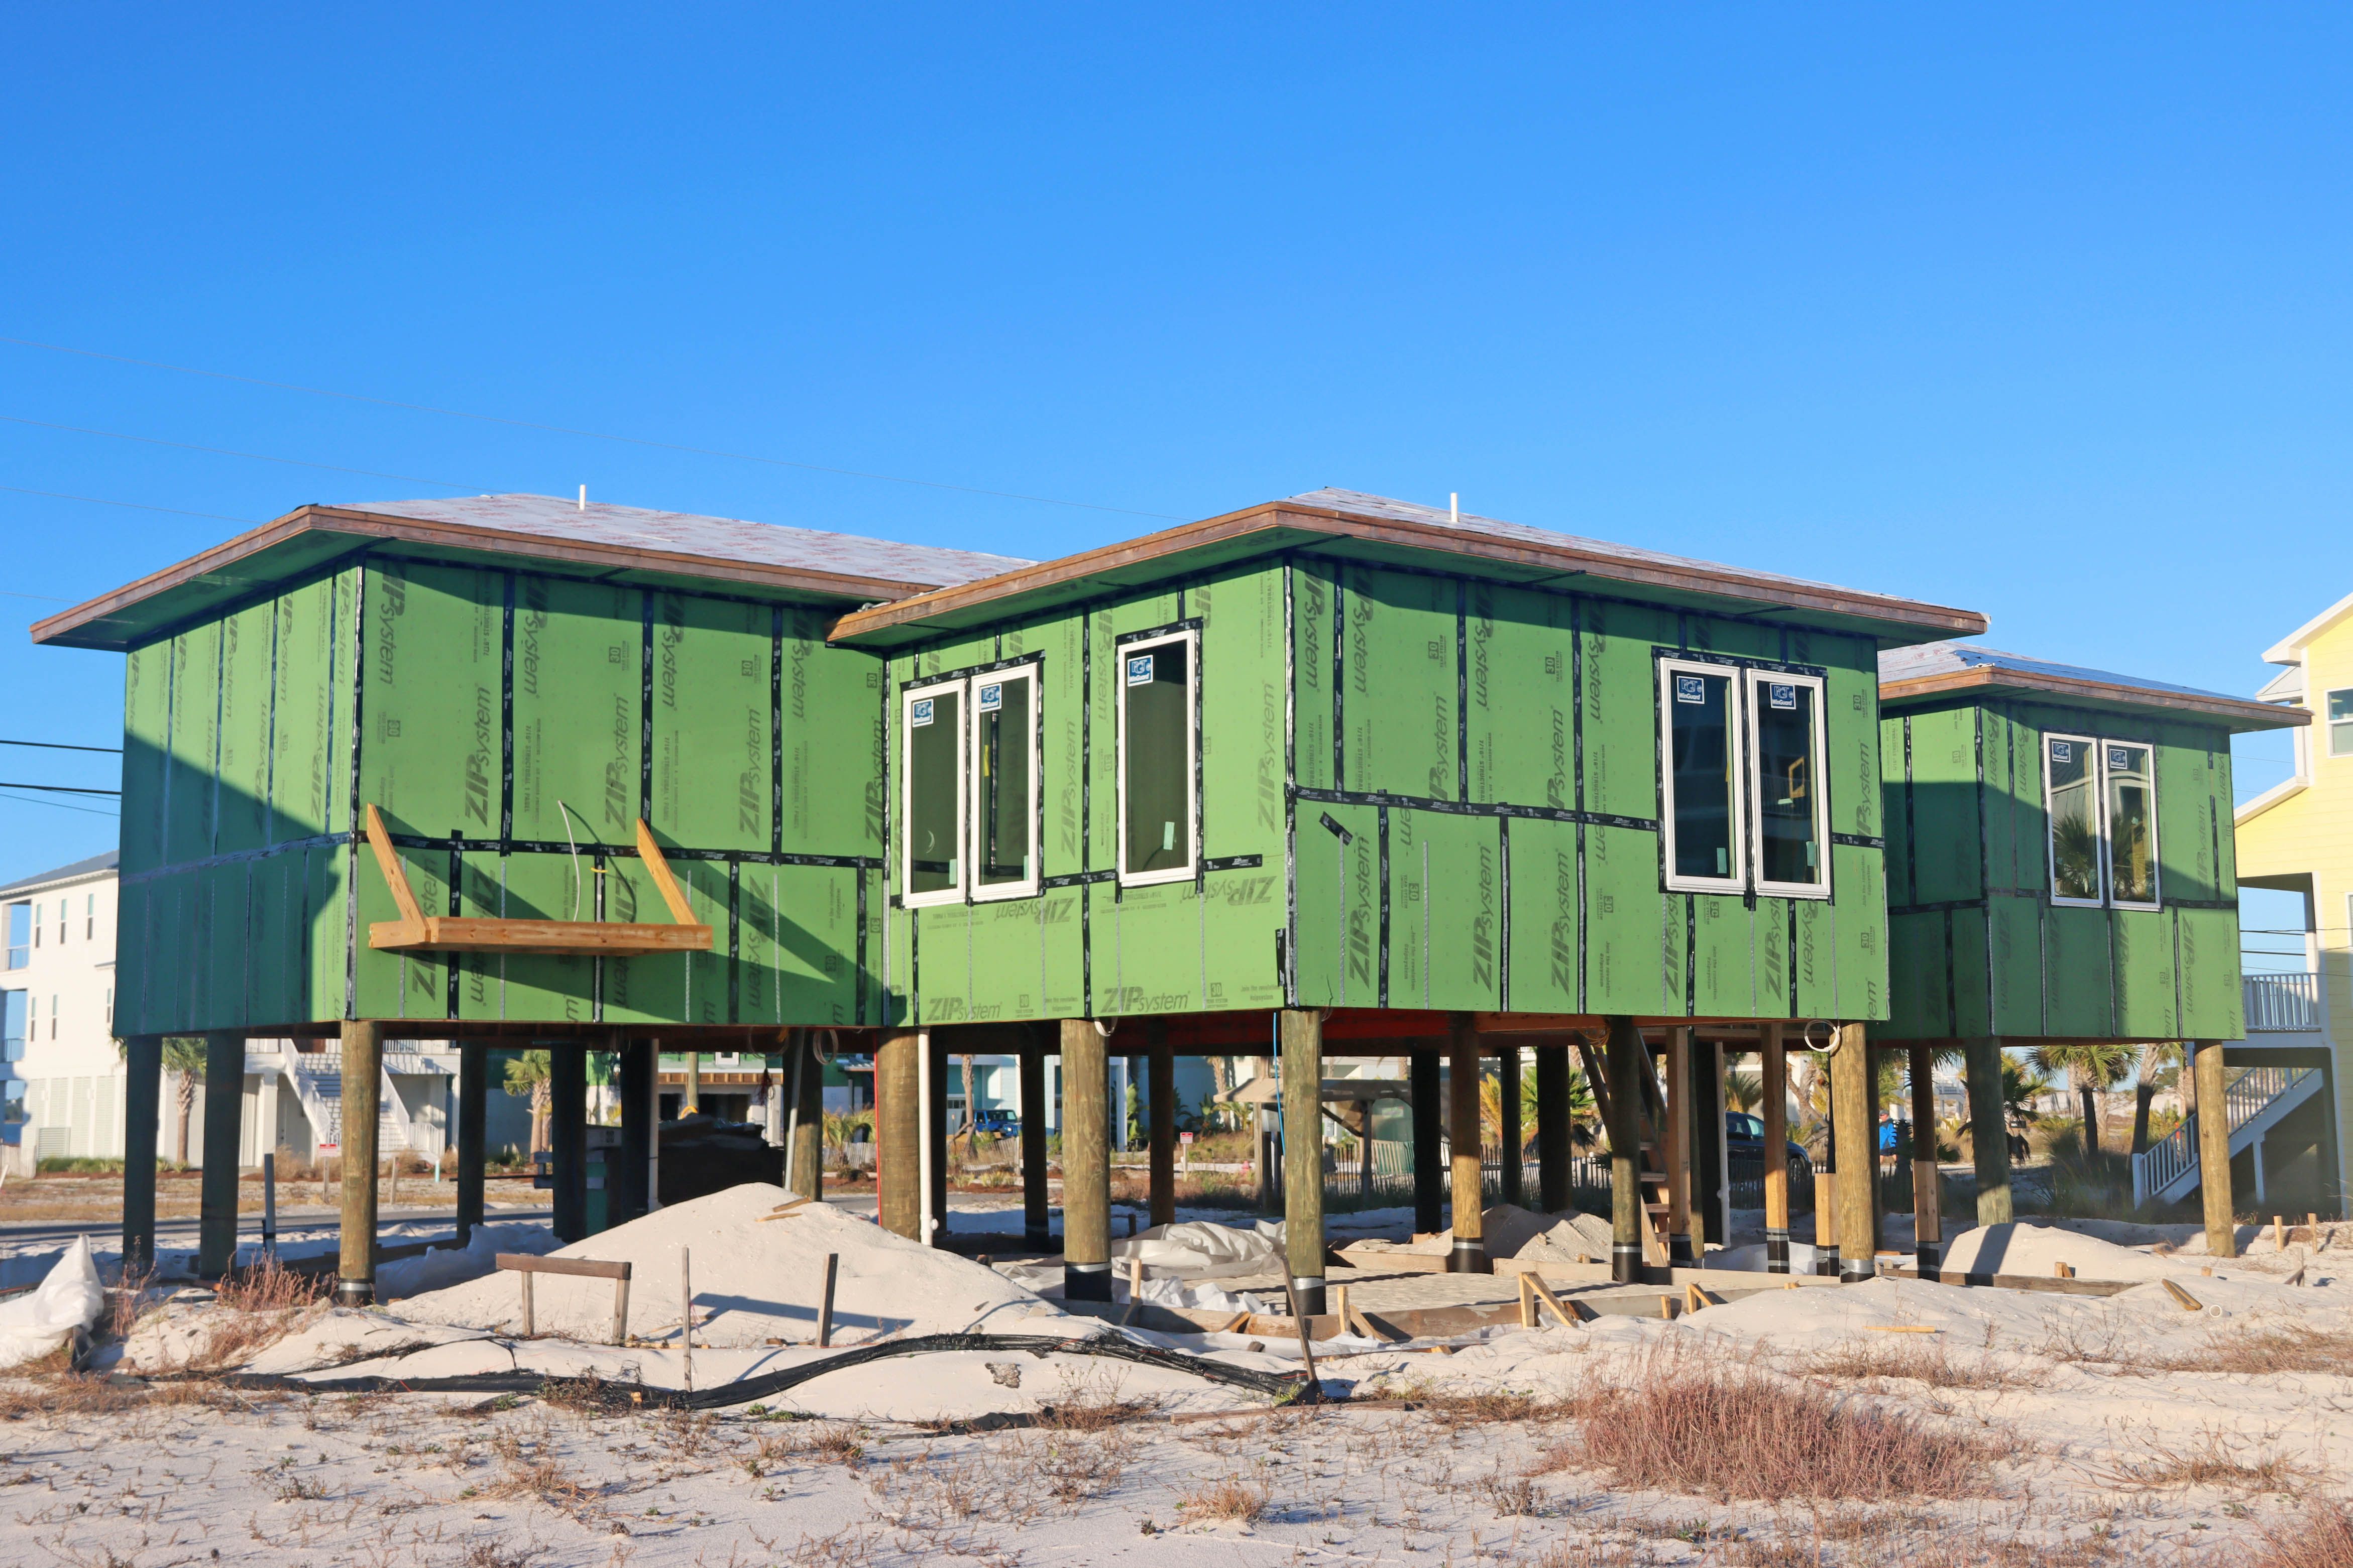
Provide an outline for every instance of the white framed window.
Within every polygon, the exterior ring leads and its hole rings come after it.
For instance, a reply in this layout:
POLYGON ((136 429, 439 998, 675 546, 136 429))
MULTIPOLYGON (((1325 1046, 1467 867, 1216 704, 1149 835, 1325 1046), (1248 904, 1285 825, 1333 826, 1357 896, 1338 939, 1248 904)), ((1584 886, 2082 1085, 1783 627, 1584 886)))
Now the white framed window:
POLYGON ((21 990, 0 991, 0 1061, 16 1062, 23 1059, 31 1024, 29 994, 21 990))
POLYGON ((5 967, 9 971, 27 967, 34 923, 32 905, 26 900, 5 905, 5 967))
POLYGON ((2157 803, 2151 745, 2085 735, 2045 732, 2043 750, 2052 900, 2060 905, 2153 909, 2161 907, 2158 857, 2157 803))
POLYGON ((971 678, 971 810, 972 898, 980 900, 1034 896, 1040 891, 1038 837, 1039 726, 1036 666, 992 671, 971 678))
POLYGON ((1757 890, 1771 896, 1820 898, 1828 896, 1830 830, 1822 762, 1826 750, 1823 683, 1820 678, 1770 671, 1750 671, 1750 784, 1754 813, 1753 844, 1757 890))
POLYGON ((1198 808, 1198 636, 1189 629, 1122 644, 1118 658, 1119 879, 1123 886, 1142 886, 1191 879, 1197 875, 1198 808))
POLYGON ((1743 754, 1741 671, 1734 667, 1669 658, 1659 662, 1664 868, 1667 888, 1683 891, 1736 892, 1746 891, 1745 834, 1739 757, 1743 754))
POLYGON ((2328 737, 2328 754, 2333 757, 2353 754, 2353 688, 2331 689, 2325 694, 2325 718, 2328 737))
POLYGON ((902 900, 911 907, 963 900, 967 860, 964 834, 965 811, 964 681, 956 680, 910 687, 902 696, 902 900))

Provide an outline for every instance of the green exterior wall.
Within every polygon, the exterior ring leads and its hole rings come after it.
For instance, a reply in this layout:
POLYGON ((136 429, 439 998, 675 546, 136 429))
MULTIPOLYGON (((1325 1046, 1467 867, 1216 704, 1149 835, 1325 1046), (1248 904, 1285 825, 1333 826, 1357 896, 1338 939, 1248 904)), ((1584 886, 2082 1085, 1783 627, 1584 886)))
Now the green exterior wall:
POLYGON ((1878 1035, 1892 1039, 2000 1037, 2173 1040, 2240 1038, 2242 1029, 2229 731, 2173 715, 2129 714, 2031 699, 1934 700, 1888 712, 1882 721, 1894 996, 1893 1016, 1878 1035), (2098 909, 2052 903, 2042 762, 2046 731, 2150 743, 2156 768, 2159 910, 2098 909))
MULTIPOLYGON (((1867 637, 1705 616, 1622 597, 1535 590, 1303 553, 1158 585, 893 653, 891 689, 1035 657, 1039 662, 1045 891, 1036 899, 905 908, 894 857, 888 871, 892 1020, 928 1024, 1306 1006, 1852 1019, 1886 1016, 1886 931, 1881 863, 1876 645, 1867 637), (1796 900, 1662 891, 1655 660, 1661 648, 1730 656, 1823 675, 1831 817, 1831 900, 1796 900), (1122 889, 1116 879, 1115 661, 1122 635, 1198 624, 1201 638, 1202 874, 1192 882, 1122 889)), ((889 707, 892 759, 903 746, 895 699, 889 707)))
POLYGON ((570 1024, 857 1024, 879 1017, 881 803, 881 659, 824 643, 831 608, 649 590, 375 553, 128 655, 122 851, 124 913, 116 1028, 123 1034, 290 1026, 351 1017, 570 1024), (470 916, 668 921, 634 848, 634 821, 644 816, 714 938, 714 952, 631 958, 377 952, 366 944, 368 923, 396 918, 389 889, 353 831, 366 803, 380 807, 419 900, 428 910, 470 916))

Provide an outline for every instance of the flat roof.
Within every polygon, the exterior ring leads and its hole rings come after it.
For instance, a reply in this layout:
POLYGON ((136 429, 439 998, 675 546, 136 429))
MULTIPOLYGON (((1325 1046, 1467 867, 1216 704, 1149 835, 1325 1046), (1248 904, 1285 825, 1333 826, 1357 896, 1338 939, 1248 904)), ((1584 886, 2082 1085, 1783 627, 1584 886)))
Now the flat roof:
POLYGON ((1641 585, 1669 603, 1725 615, 1773 609, 1785 619, 1901 642, 1984 632, 1987 623, 1978 613, 1558 532, 1354 491, 1325 488, 1066 557, 936 589, 847 614, 836 626, 833 639, 873 646, 901 645, 1293 548, 1379 563, 1461 570, 1465 560, 1498 582, 1559 587, 1579 579, 1641 585))
POLYGON ((120 651, 221 611, 234 603, 372 544, 397 543, 431 557, 472 564, 512 564, 520 557, 555 573, 659 587, 726 586, 756 596, 839 605, 892 599, 1028 566, 1020 558, 902 543, 842 533, 527 494, 343 505, 310 505, 181 562, 35 624, 34 641, 120 651))
POLYGON ((2307 710, 2116 673, 2067 665, 1957 642, 1948 641, 1886 650, 1879 655, 1882 705, 1904 705, 1954 693, 1989 689, 2030 693, 2079 705, 2156 714, 2194 714, 2217 721, 2232 732, 2307 725, 2312 718, 2307 710))

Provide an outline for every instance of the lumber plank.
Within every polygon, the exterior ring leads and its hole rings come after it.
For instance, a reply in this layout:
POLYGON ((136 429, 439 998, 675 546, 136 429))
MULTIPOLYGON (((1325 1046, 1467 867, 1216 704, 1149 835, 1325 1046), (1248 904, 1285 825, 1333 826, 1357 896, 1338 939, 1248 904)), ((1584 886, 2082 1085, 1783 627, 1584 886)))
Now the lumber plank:
POLYGON ((539 1274, 564 1275, 614 1279, 630 1279, 632 1266, 628 1262, 612 1262, 586 1259, 571 1259, 529 1255, 500 1254, 493 1258, 498 1270, 539 1274))
POLYGON ((687 926, 660 923, 566 921, 425 916, 416 927, 404 922, 371 922, 370 947, 385 951, 487 951, 586 955, 640 954, 712 950, 712 929, 706 925, 687 926))
POLYGON ((660 891, 674 921, 681 927, 696 924, 691 908, 660 849, 653 838, 649 825, 641 816, 636 823, 636 841, 641 858, 660 891))

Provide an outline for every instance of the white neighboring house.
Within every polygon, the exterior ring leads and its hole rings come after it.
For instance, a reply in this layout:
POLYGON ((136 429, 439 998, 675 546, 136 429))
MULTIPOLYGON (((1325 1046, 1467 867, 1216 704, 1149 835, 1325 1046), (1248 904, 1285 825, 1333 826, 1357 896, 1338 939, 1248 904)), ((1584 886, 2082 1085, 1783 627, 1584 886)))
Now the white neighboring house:
MULTIPOLYGON (((42 1157, 120 1158, 123 1151, 125 1063, 111 1031, 118 894, 117 854, 111 851, 0 888, 0 1158, 14 1173, 32 1174, 42 1157)), ((306 1157, 339 1139, 340 1058, 333 1042, 258 1039, 248 1042, 239 1163, 258 1166, 262 1153, 280 1147, 306 1157)), ((450 1138, 458 1055, 447 1042, 387 1042, 379 1146, 387 1152, 404 1148, 438 1161, 450 1138)), ((528 1113, 493 1081, 489 1110, 491 1146, 516 1141, 514 1126, 528 1127, 528 1113)), ((163 1078, 158 1152, 167 1160, 178 1155, 178 1080, 168 1069, 163 1078)), ((189 1116, 187 1160, 200 1163, 204 1093, 199 1083, 189 1116)))

